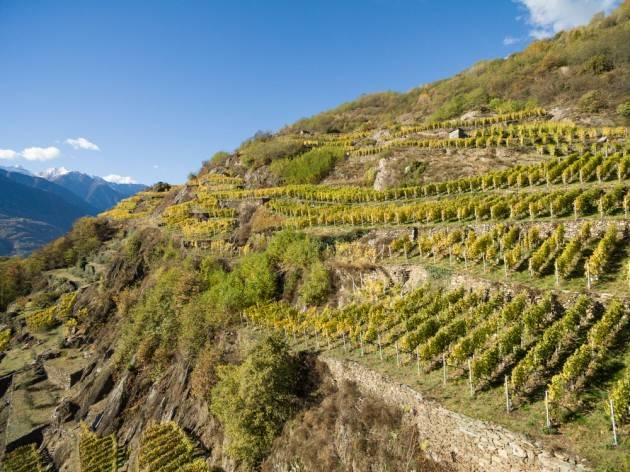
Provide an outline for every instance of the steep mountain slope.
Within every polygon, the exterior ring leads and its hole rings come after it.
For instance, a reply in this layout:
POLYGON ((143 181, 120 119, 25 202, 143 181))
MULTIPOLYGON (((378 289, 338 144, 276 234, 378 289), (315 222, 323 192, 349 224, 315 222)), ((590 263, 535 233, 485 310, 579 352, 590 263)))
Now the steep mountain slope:
POLYGON ((628 1, 612 17, 533 45, 516 58, 486 64, 426 88, 435 92, 425 101, 419 94, 373 96, 273 134, 258 134, 233 153, 219 153, 183 186, 159 185, 124 200, 100 217, 82 220, 70 233, 27 258, 0 261, 0 350, 0 429, 8 472, 19 463, 51 462, 60 470, 306 471, 317 470, 557 471, 630 470, 630 144, 624 116, 609 105, 599 110, 572 108, 571 97, 593 86, 617 104, 627 84, 628 1), (564 88, 531 80, 533 70, 550 81, 564 66, 580 74, 564 88), (493 91, 456 98, 479 80, 493 91), (549 51, 563 55, 567 64, 547 71, 549 51), (531 87, 521 97, 507 85, 531 87), (614 55, 612 67, 602 52, 614 55), (559 94, 544 95, 547 86, 559 94))

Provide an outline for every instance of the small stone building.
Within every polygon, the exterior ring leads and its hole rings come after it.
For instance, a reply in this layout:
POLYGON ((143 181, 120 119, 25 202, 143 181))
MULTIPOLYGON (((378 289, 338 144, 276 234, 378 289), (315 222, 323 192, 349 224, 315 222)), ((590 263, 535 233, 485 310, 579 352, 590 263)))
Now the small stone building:
POLYGON ((464 138, 468 137, 465 131, 461 128, 457 128, 449 132, 449 139, 455 139, 464 138))

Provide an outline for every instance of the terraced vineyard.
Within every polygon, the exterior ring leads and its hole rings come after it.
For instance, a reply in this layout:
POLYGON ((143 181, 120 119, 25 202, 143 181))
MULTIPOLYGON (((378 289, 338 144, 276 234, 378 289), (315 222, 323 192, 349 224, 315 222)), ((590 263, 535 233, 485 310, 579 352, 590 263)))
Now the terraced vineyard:
MULTIPOLYGON (((297 273, 283 273, 286 292, 234 315, 256 331, 282 333, 296 350, 308 350, 356 360, 414 385, 420 391, 463 413, 500 423, 580 453, 597 462, 612 460, 615 468, 624 461, 630 435, 630 345, 628 341, 630 306, 630 149, 625 128, 585 128, 573 124, 546 121, 547 112, 535 108, 521 113, 458 121, 399 126, 373 131, 308 136, 302 143, 304 152, 314 148, 343 150, 348 161, 374 155, 387 160, 390 150, 408 148, 435 153, 448 160, 451 151, 470 149, 500 149, 529 156, 528 163, 455 178, 421 182, 379 190, 366 186, 310 184, 250 187, 245 178, 208 172, 191 179, 182 191, 186 198, 155 213, 155 220, 195 256, 210 254, 235 267, 250 254, 263 251, 277 230, 309 234, 321 241, 324 262, 317 273, 336 271, 327 303, 309 303, 287 291, 297 273), (423 274, 412 282, 395 279, 396 270, 423 274), (445 131, 458 126, 467 136, 450 140, 445 131), (263 220, 259 230, 252 221, 263 220)), ((171 425, 147 434, 141 464, 161 464, 169 471, 172 464, 188 464, 192 448, 171 425)))
POLYGON ((118 447, 115 435, 106 436, 102 438, 92 432, 84 426, 80 439, 79 446, 79 452, 82 472, 115 472, 125 461, 125 450, 118 447))
MULTIPOLYGON (((619 372, 619 380, 597 383, 598 373, 618 355, 619 343, 624 350, 629 347, 623 335, 627 326, 630 310, 617 299, 603 304, 583 295, 560 302, 555 294, 549 293, 540 297, 527 292, 515 293, 498 290, 487 292, 456 290, 438 290, 426 285, 406 295, 384 294, 374 303, 348 305, 343 308, 303 313, 281 302, 253 307, 246 312, 246 320, 281 333, 299 346, 325 350, 359 351, 364 356, 389 357, 399 365, 408 363, 420 376, 436 369, 445 371, 444 381, 459 378, 469 380, 471 391, 498 389, 502 393, 504 378, 509 379, 511 405, 520 405, 538 397, 541 391, 548 390, 554 423, 562 423, 571 409, 592 408, 587 393, 595 387, 610 389, 616 418, 622 424, 630 421, 629 398, 626 394, 629 366, 619 372)), ((597 408, 604 410, 603 402, 597 408)))
POLYGON ((152 472, 174 472, 178 471, 189 472, 205 472, 210 471, 203 459, 197 457, 199 452, 193 443, 179 427, 175 422, 165 422, 151 425, 144 431, 140 447, 139 466, 141 471, 152 472))
POLYGON ((35 444, 30 444, 18 448, 6 455, 3 462, 3 470, 6 472, 44 472, 44 467, 36 446, 35 444))

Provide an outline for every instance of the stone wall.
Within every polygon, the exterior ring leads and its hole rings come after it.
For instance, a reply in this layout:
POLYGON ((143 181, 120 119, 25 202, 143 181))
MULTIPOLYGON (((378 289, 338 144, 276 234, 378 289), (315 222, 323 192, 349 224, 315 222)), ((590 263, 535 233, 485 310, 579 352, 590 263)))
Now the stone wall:
POLYGON ((347 381, 355 382, 361 391, 381 399, 386 403, 401 408, 409 420, 416 424, 421 437, 428 445, 427 453, 437 462, 449 465, 458 471, 477 472, 557 471, 562 472, 590 470, 583 461, 562 454, 548 451, 543 446, 505 428, 450 411, 433 401, 424 399, 422 395, 408 386, 391 380, 355 362, 339 360, 321 356, 320 360, 326 364, 336 382, 347 381))

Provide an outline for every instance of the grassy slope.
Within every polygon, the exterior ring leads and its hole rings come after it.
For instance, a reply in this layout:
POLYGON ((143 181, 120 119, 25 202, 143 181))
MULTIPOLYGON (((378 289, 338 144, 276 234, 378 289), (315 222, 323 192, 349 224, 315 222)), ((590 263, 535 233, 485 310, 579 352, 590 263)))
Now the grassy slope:
POLYGON ((482 61, 454 77, 413 89, 405 93, 388 92, 366 95, 329 111, 299 121, 285 130, 290 133, 302 129, 318 132, 324 132, 334 129, 344 132, 378 127, 391 123, 412 121, 419 122, 428 119, 446 119, 455 117, 469 110, 488 105, 492 98, 523 101, 531 100, 544 107, 563 106, 573 107, 587 92, 606 90, 599 112, 603 118, 622 125, 625 120, 616 113, 617 106, 628 101, 630 94, 630 83, 627 79, 630 68, 630 1, 626 0, 619 9, 606 18, 596 17, 589 25, 557 34, 554 38, 534 42, 523 51, 502 59, 482 61), (591 61, 600 55, 610 63, 599 68, 591 61))

